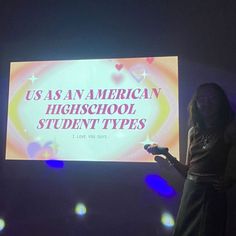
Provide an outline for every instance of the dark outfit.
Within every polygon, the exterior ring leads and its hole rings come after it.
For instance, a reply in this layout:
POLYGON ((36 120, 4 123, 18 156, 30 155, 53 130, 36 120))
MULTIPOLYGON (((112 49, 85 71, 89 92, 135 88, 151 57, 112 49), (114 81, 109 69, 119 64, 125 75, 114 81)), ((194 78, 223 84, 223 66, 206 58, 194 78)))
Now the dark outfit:
POLYGON ((227 158, 230 148, 230 144, 226 143, 224 139, 224 131, 212 132, 209 135, 199 132, 195 129, 190 138, 190 142, 188 154, 189 168, 187 176, 185 181, 183 193, 179 210, 176 222, 176 227, 174 232, 174 236, 224 236, 226 217, 226 194, 224 190, 216 190, 214 183, 215 182, 223 179, 227 162, 227 158))

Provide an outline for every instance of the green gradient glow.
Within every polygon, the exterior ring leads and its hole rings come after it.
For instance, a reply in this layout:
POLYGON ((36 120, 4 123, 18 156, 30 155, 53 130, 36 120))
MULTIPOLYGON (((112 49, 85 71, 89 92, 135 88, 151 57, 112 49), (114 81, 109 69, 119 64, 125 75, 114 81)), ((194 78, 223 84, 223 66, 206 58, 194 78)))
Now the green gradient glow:
POLYGON ((4 219, 0 218, 0 231, 2 231, 5 227, 5 223, 4 219))
POLYGON ((162 214, 161 219, 161 223, 165 226, 169 228, 174 226, 175 223, 172 215, 168 213, 166 213, 166 212, 162 214))
POLYGON ((77 203, 75 207, 75 213, 80 216, 84 216, 87 212, 86 206, 82 203, 77 203))

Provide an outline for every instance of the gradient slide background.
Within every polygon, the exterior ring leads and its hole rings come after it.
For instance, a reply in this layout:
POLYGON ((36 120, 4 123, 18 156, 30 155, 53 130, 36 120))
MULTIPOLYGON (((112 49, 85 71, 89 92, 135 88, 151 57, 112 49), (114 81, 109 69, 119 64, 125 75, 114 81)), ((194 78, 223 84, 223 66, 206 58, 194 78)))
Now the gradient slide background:
POLYGON ((161 146, 168 146, 172 154, 179 158, 179 130, 178 97, 178 57, 159 57, 83 60, 49 61, 17 62, 11 62, 10 73, 6 154, 6 159, 19 160, 47 160, 102 161, 140 162, 153 162, 153 156, 146 153, 143 148, 144 144, 156 142, 161 146), (73 104, 81 106, 78 114, 69 114, 65 108, 64 113, 60 111, 46 114, 49 106, 71 108, 73 104), (94 114, 99 104, 106 104, 109 108, 99 114, 94 114), (98 96, 98 91, 106 91, 106 97, 98 96), (82 109, 84 103, 87 107, 91 106, 90 110, 82 109), (124 95, 117 95, 122 91, 124 95), (114 110, 119 106, 120 110, 114 110))

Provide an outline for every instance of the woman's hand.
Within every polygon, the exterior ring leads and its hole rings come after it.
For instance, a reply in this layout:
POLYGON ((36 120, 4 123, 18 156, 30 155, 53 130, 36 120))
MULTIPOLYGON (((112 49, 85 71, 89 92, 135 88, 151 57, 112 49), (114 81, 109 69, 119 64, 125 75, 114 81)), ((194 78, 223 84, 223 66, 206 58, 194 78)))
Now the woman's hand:
POLYGON ((146 148, 147 152, 148 152, 154 155, 162 155, 166 156, 167 155, 169 150, 168 149, 167 147, 160 147, 156 144, 152 144, 150 145, 146 148))
POLYGON ((158 163, 160 156, 156 156, 159 155, 163 155, 167 158, 163 160, 167 160, 183 177, 186 177, 188 169, 189 168, 188 165, 185 165, 180 162, 174 157, 169 153, 169 149, 166 147, 160 147, 156 144, 152 144, 150 145, 145 145, 144 148, 148 152, 154 155, 156 155, 155 159, 158 163))

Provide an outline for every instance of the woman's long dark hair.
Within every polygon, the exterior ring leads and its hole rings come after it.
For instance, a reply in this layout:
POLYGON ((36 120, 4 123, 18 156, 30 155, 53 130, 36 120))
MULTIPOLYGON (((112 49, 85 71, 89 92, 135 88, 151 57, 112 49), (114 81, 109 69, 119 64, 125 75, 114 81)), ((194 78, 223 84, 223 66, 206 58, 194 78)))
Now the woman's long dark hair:
POLYGON ((234 119, 234 112, 231 107, 229 100, 224 91, 218 84, 214 83, 204 83, 198 87, 196 92, 190 101, 188 109, 189 109, 189 122, 190 126, 192 126, 202 130, 205 128, 205 125, 202 117, 198 109, 197 104, 197 96, 202 88, 213 88, 218 94, 220 101, 220 111, 218 115, 219 119, 219 125, 223 128, 228 124, 234 119))

